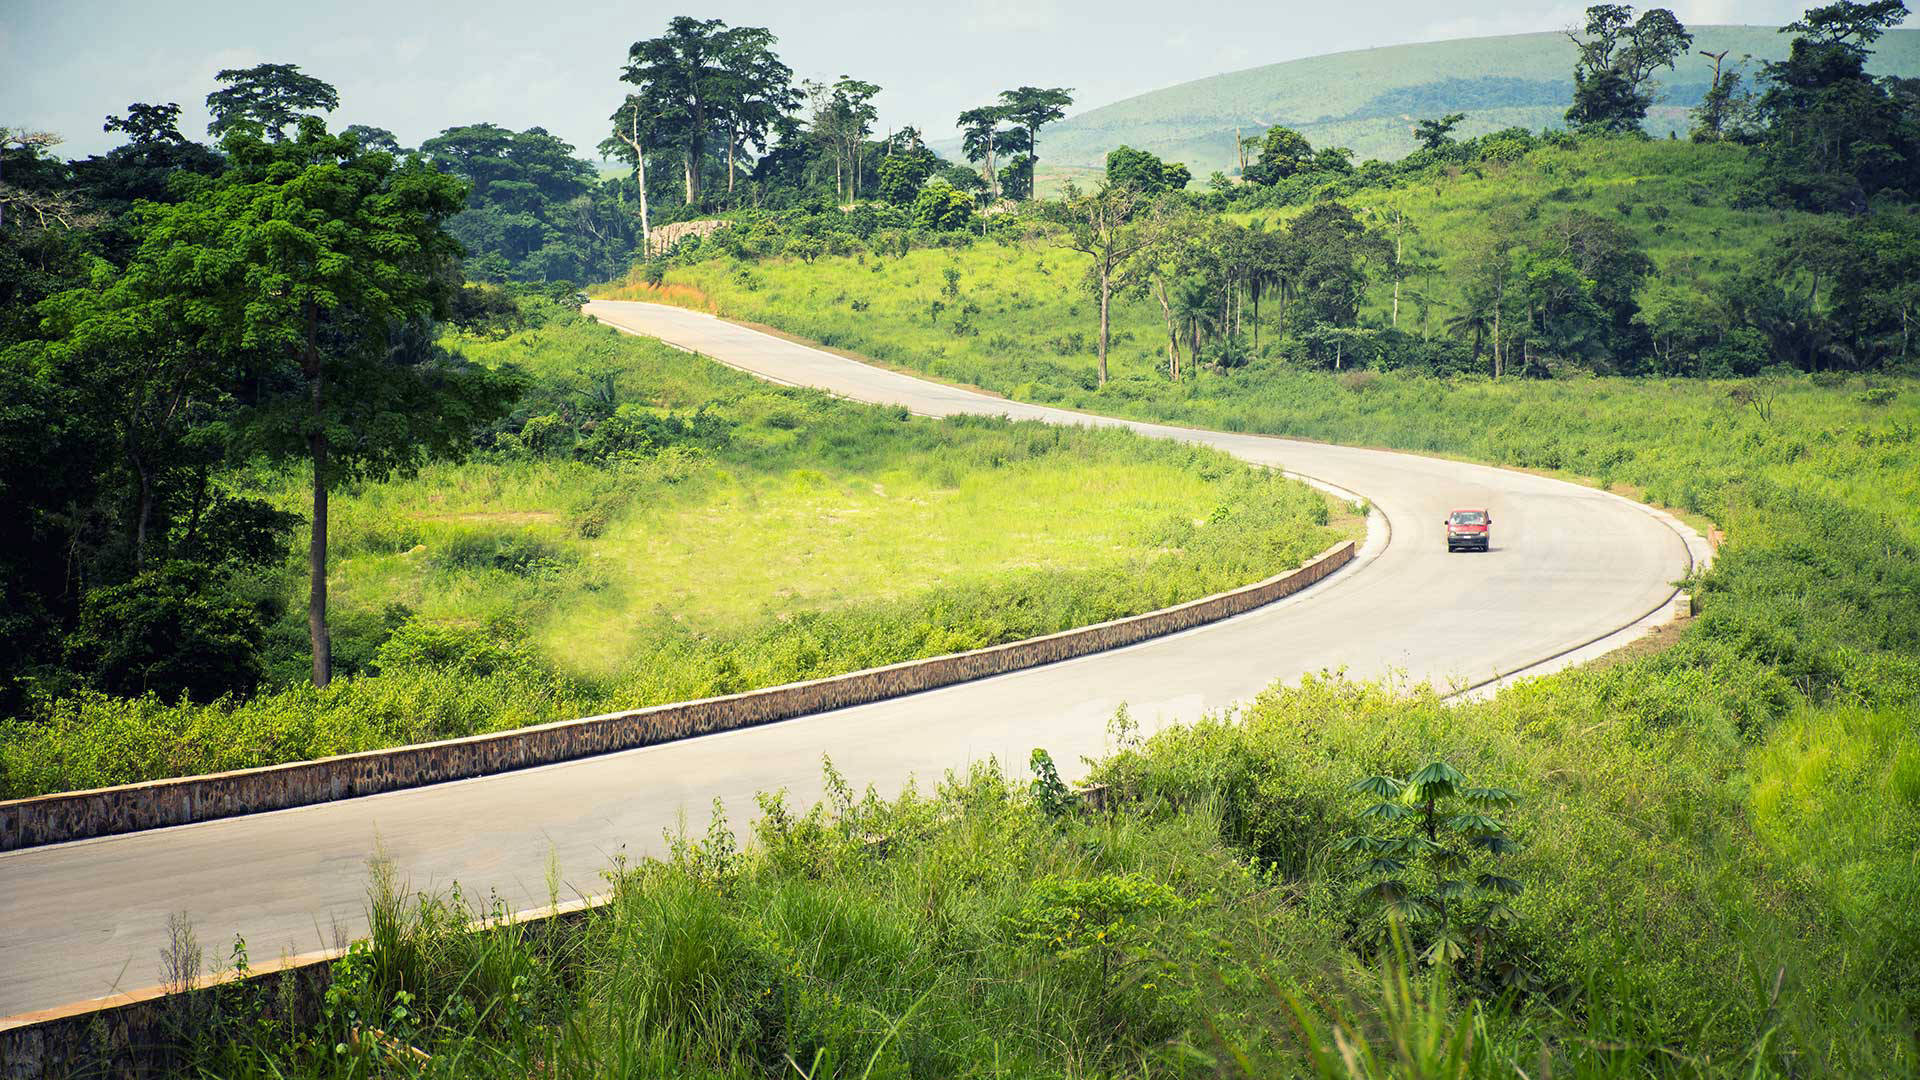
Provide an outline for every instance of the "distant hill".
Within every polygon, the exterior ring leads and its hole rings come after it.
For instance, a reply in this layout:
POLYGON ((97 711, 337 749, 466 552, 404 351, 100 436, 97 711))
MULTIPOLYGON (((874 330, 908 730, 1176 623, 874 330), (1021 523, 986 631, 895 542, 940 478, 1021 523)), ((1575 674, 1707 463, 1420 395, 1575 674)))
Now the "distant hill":
MULTIPOLYGON (((1278 122, 1300 130, 1316 147, 1332 145, 1351 147, 1359 159, 1401 157, 1415 149, 1410 130, 1416 119, 1467 112, 1461 133, 1470 136, 1515 125, 1533 130, 1560 125, 1571 94, 1575 46, 1561 33, 1550 32, 1394 46, 1324 55, 1223 74, 1154 91, 1069 117, 1041 133, 1042 171, 1074 172, 1102 166, 1106 152, 1123 143, 1187 163, 1197 178, 1235 168, 1235 131, 1251 136, 1278 122)), ((1657 136, 1686 131, 1686 115, 1711 85, 1711 62, 1695 53, 1661 78, 1663 93, 1646 126, 1657 136)), ((1789 39, 1769 26, 1694 26, 1695 50, 1729 51, 1728 63, 1750 55, 1746 70, 1758 74, 1759 60, 1783 58, 1789 39)), ((1895 30, 1879 41, 1871 68, 1875 73, 1920 76, 1920 30, 1895 30)))

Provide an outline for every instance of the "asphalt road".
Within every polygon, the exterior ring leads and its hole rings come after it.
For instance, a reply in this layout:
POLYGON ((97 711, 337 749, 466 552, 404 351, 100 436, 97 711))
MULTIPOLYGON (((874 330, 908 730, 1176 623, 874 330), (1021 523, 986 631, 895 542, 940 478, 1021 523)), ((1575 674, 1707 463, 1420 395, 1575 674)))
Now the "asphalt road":
MULTIPOLYGON (((367 860, 380 849, 414 889, 461 885, 469 897, 496 892, 517 910, 547 904, 552 867, 560 900, 597 892, 610 857, 662 852, 664 831, 683 818, 698 832, 716 796, 737 824, 750 817, 755 791, 785 788, 798 801, 817 798, 823 753, 857 785, 896 791, 911 774, 929 780, 991 755, 1021 768, 1032 748, 1044 745, 1065 767, 1104 750, 1107 720, 1122 702, 1148 728, 1246 701, 1270 682, 1325 670, 1464 686, 1577 661, 1625 641, 1662 619, 1675 582, 1707 551, 1696 535, 1629 501, 1542 477, 1405 454, 1127 422, 1145 434, 1197 442, 1359 492, 1380 512, 1361 560, 1325 582, 1281 602, 1231 620, 1111 652, 941 690, 740 731, 512 773, 316 806, 0 854, 0 1018, 157 984, 169 913, 187 912, 209 957, 224 956, 236 933, 246 936, 255 964, 329 947, 363 926, 367 860), (1452 506, 1490 507, 1495 523, 1493 550, 1485 554, 1446 554, 1441 519, 1452 506)), ((891 373, 682 309, 597 301, 586 310, 620 329, 656 336, 764 377, 936 415, 984 413, 1080 425, 1123 422, 1003 400, 891 373)))

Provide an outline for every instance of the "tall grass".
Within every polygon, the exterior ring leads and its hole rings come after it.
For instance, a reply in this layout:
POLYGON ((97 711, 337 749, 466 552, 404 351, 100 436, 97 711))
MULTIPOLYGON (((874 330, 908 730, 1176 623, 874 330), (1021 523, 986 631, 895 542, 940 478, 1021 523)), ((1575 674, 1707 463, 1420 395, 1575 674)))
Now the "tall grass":
MULTIPOLYGON (((1193 599, 1286 570, 1361 526, 1350 510, 1303 486, 1213 452, 1122 433, 973 418, 933 421, 763 384, 719 365, 572 318, 504 340, 460 342, 482 362, 520 364, 536 381, 527 403, 467 463, 427 465, 414 476, 355 486, 334 496, 332 591, 338 681, 323 692, 303 685, 306 641, 297 554, 258 588, 287 614, 271 627, 269 665, 281 687, 209 705, 79 694, 0 725, 0 798, 346 753, 750 689, 1036 636, 1193 599), (590 457, 607 412, 632 424, 656 419, 676 442, 590 457)), ((234 479, 297 509, 305 480, 266 472, 234 479)))
MULTIPOLYGON (((807 271, 773 262, 741 270, 717 261, 678 272, 721 311, 873 353, 885 362, 1030 398, 1130 416, 1443 454, 1586 479, 1686 511, 1727 534, 1714 571, 1694 586, 1702 614, 1666 652, 1524 684, 1490 703, 1455 708, 1393 688, 1321 683, 1271 692, 1240 719, 1172 731, 1101 766, 1106 781, 1166 806, 1218 805, 1222 840, 1268 867, 1339 927, 1354 916, 1328 852, 1352 812, 1342 784, 1365 773, 1403 774, 1434 756, 1527 792, 1517 816, 1527 883, 1517 930, 1542 987, 1525 1001, 1373 975, 1303 991, 1297 962, 1267 990, 1284 1011, 1211 1015, 1213 1060, 1250 1075, 1912 1075, 1918 1068, 1920 931, 1909 914, 1920 891, 1920 788, 1911 746, 1920 746, 1920 387, 1903 376, 1772 376, 1743 381, 1574 379, 1540 382, 1390 373, 1343 381, 1264 362, 1171 384, 1158 374, 1154 312, 1124 309, 1116 380, 1096 389, 1089 350, 1056 338, 1088 317, 1077 266, 1056 250, 984 245, 883 262, 823 258, 807 271), (978 309, 967 334, 935 326, 927 307, 944 264, 958 267, 978 309)), ((1758 238, 1761 221, 1701 219, 1701 227, 1758 238)), ((1600 165, 1574 187, 1578 199, 1616 197, 1598 189, 1600 165)), ((1497 199, 1501 177, 1457 183, 1497 199)), ((1643 163, 1629 155, 1608 176, 1630 178, 1643 163)))

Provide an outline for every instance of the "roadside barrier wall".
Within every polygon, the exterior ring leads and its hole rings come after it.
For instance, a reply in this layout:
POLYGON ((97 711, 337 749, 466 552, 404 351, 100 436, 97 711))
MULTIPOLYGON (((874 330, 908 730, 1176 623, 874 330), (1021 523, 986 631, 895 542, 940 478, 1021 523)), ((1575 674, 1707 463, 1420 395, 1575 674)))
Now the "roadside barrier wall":
POLYGON ((1295 570, 1237 589, 1151 612, 1002 645, 726 696, 658 706, 470 737, 256 768, 0 802, 0 851, 10 850, 295 807, 516 770, 740 728, 907 695, 1095 653, 1211 623, 1260 607, 1320 581, 1355 558, 1356 543, 1344 540, 1295 570))

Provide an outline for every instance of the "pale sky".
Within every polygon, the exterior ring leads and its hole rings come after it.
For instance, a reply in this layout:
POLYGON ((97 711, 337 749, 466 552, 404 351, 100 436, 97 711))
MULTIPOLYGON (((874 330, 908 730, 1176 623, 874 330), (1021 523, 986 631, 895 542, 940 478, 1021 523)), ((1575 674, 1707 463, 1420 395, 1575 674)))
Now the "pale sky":
MULTIPOLYGON (((135 101, 180 103, 187 134, 204 137, 204 100, 219 69, 286 61, 337 86, 342 104, 332 124, 366 123, 392 129, 407 146, 457 124, 489 121, 516 129, 542 125, 590 158, 624 89, 617 77, 633 40, 658 34, 677 13, 768 27, 779 37, 778 52, 802 79, 853 75, 881 85, 879 128, 917 125, 933 140, 949 137, 959 111, 991 100, 1000 89, 1026 84, 1075 88, 1076 112, 1191 79, 1320 53, 1447 38, 1561 29, 1574 25, 1585 5, 1544 0, 1277 2, 1270 0, 1104 0, 951 0, 924 14, 905 5, 862 0, 809 4, 754 0, 643 1, 628 4, 413 0, 250 0, 0 0, 0 126, 57 131, 68 157, 100 152, 121 141, 100 131, 103 117, 135 101)), ((1680 0, 1670 5, 1684 22, 1775 24, 1794 18, 1811 0, 1680 0)))

